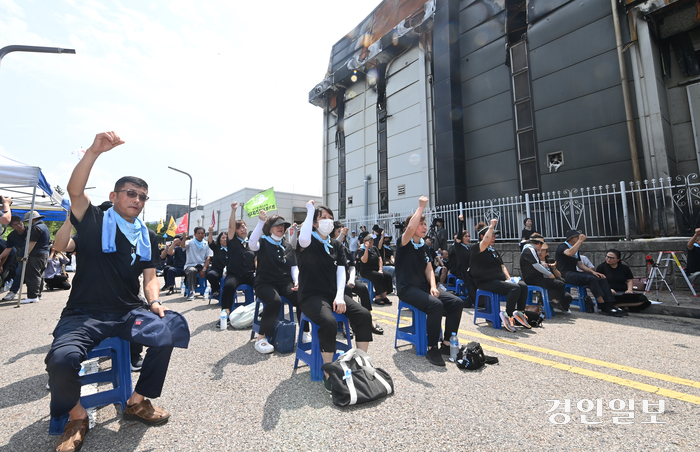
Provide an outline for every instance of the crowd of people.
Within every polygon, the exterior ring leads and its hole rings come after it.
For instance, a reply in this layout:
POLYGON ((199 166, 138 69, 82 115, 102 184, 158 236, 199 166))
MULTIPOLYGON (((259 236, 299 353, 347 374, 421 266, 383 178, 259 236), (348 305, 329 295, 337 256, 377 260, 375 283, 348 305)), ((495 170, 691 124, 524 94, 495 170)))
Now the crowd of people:
MULTIPOLYGON (((450 354, 449 337, 458 331, 464 307, 478 304, 476 292, 482 290, 506 296, 506 307, 500 314, 503 328, 514 333, 517 327, 530 328, 525 309, 529 284, 545 288, 553 305, 563 313, 570 313, 571 295, 565 291, 566 283, 589 288, 601 313, 618 317, 650 306, 645 296, 632 292, 632 274, 616 249, 607 250, 605 262, 593 268, 585 264, 581 249, 587 238, 581 231, 570 230, 551 260, 546 241, 529 218, 525 220, 520 260, 521 278, 512 278, 495 246, 498 232, 496 219, 476 225, 474 244, 462 218, 452 246, 442 219, 434 220, 436 228, 431 239, 425 213, 429 198, 420 196, 416 210, 403 222, 395 240, 379 226, 348 231, 329 208, 309 201, 302 225, 292 224, 280 215, 260 211, 255 229, 249 232, 245 221, 235 218, 239 204, 233 201, 227 230, 215 235, 197 226, 192 237, 180 236, 160 248, 155 233, 137 219, 148 199, 148 184, 140 178, 128 176, 117 181, 107 203, 92 205, 84 187, 98 157, 125 142, 114 132, 99 133, 72 174, 67 188, 72 207, 51 248, 49 232, 38 212, 23 218, 11 215, 11 198, 0 198, 4 210, 0 222, 13 228, 6 241, 0 241, 0 274, 10 270, 15 276, 26 265, 27 302, 39 301, 44 281, 50 290, 71 289, 64 267, 69 261, 63 252, 75 253, 79 261, 68 301, 53 334, 54 340, 45 360, 51 393, 51 416, 68 415, 69 420, 59 441, 58 451, 78 450, 88 430, 87 413, 80 403, 79 365, 91 349, 107 337, 117 336, 132 343, 132 367, 142 372, 123 416, 152 426, 167 422, 170 413, 153 405, 150 399, 160 397, 173 347, 187 348, 190 332, 185 318, 162 304, 159 296, 174 294, 177 276, 187 279, 190 301, 201 278, 206 278, 214 298, 221 297, 222 308, 230 315, 236 291, 242 284, 253 287, 257 298, 264 304, 258 334, 252 346, 257 353, 268 354, 276 350, 271 340, 284 299, 296 308, 297 322, 303 314, 316 324, 323 363, 332 362, 339 328, 334 313, 347 316, 358 348, 367 351, 374 335, 384 334, 372 317, 372 306, 392 305, 388 295, 396 292, 400 300, 426 313, 428 350, 426 357, 432 365, 445 366, 445 356, 450 354), (445 288, 450 273, 463 282, 467 294, 460 297, 445 288), (29 234, 28 260, 14 259, 22 255, 29 234), (161 269, 165 283, 160 287, 155 270, 161 269), (148 349, 144 359, 139 358, 145 345, 148 349), (372 283, 373 298, 366 282, 372 283)), ((700 281, 700 228, 688 243, 689 263, 697 264, 697 272, 690 277, 700 281)), ((16 296, 20 278, 14 277, 14 284, 3 300, 12 300, 16 296)), ((304 332, 303 341, 313 340, 304 332)))

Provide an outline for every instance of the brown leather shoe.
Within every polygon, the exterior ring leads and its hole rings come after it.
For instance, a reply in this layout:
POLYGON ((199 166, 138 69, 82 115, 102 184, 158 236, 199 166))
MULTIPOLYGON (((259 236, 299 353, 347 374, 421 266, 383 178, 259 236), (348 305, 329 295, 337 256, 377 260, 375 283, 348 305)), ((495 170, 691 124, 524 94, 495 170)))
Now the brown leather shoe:
POLYGON ((66 424, 63 433, 59 439, 56 448, 56 452, 78 452, 82 447, 84 439, 89 430, 89 419, 87 418, 70 421, 66 424))
POLYGON ((150 400, 145 399, 141 402, 133 405, 127 406, 123 413, 123 418, 126 420, 136 420, 141 422, 150 426, 160 425, 166 423, 171 415, 168 412, 162 409, 153 406, 150 400))

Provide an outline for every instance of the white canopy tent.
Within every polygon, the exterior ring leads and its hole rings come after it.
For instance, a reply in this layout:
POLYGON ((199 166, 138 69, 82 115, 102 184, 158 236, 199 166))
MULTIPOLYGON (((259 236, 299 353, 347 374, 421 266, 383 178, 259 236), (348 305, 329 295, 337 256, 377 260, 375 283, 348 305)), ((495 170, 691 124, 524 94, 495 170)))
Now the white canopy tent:
MULTIPOLYGON (((15 206, 26 204, 22 210, 31 211, 22 262, 26 263, 28 256, 31 226, 34 217, 33 212, 38 211, 42 214, 42 210, 50 211, 61 210, 65 213, 69 208, 69 203, 49 185, 40 168, 23 164, 9 158, 0 156, 0 189, 4 193, 9 193, 13 200, 13 205, 11 209, 15 215, 15 206), (39 198, 36 197, 39 190, 39 198)), ((20 280, 20 287, 17 300, 17 307, 19 307, 22 294, 22 289, 27 265, 23 265, 20 280)))

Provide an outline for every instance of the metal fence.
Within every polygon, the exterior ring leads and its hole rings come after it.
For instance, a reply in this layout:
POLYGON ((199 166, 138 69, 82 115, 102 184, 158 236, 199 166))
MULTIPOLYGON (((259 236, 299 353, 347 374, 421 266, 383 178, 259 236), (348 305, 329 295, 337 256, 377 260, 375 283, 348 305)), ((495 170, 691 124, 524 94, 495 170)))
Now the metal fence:
MULTIPOLYGON (((580 230, 590 238, 614 240, 647 237, 690 235, 698 225, 700 210, 700 178, 695 173, 684 176, 671 177, 633 182, 621 182, 613 184, 541 193, 440 206, 425 210, 427 221, 432 227, 434 218, 442 218, 450 236, 463 228, 473 232, 476 225, 482 221, 487 223, 493 218, 498 219, 499 238, 503 240, 520 241, 525 219, 532 218, 533 229, 551 239, 564 239, 567 231, 571 229, 580 230)), ((360 225, 370 229, 376 224, 388 231, 395 232, 397 225, 405 220, 413 211, 349 218, 345 221, 350 229, 360 231, 360 225)))

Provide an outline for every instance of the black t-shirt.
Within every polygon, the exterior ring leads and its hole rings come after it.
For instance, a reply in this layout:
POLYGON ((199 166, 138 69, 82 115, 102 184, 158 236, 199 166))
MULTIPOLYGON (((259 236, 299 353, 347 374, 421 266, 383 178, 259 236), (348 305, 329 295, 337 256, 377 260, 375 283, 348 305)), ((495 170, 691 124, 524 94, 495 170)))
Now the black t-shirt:
POLYGON ((560 244, 556 251, 555 257, 558 269, 562 275, 562 276, 566 277, 566 272, 577 272, 577 264, 580 260, 580 254, 578 251, 575 256, 568 256, 564 253, 569 247, 567 242, 563 242, 565 243, 560 244))
POLYGON ((360 272, 365 271, 379 271, 379 252, 377 248, 373 246, 369 249, 368 254, 367 262, 363 264, 362 259, 365 249, 360 248, 357 252, 356 257, 356 261, 358 268, 360 272))
POLYGON ((81 222, 78 222, 71 212, 71 221, 78 233, 79 239, 79 249, 78 253, 80 261, 73 280, 73 286, 65 309, 84 309, 114 313, 125 313, 142 306, 144 302, 139 297, 140 283, 138 279, 144 269, 155 268, 160 260, 155 232, 149 229, 149 236, 151 247, 151 261, 141 261, 137 254, 134 262, 131 266, 132 259, 131 255, 132 245, 117 226, 115 240, 116 252, 106 254, 102 250, 102 237, 103 211, 98 207, 89 205, 81 222))
POLYGON ((174 253, 172 256, 172 266, 176 268, 183 269, 186 262, 186 250, 178 246, 174 248, 174 253))
POLYGON ((502 268, 503 262, 498 251, 488 246, 482 253, 478 244, 471 249, 470 272, 477 286, 482 283, 496 280, 505 282, 506 278, 502 268))
POLYGON ((17 254, 23 256, 26 243, 26 239, 27 237, 25 228, 25 233, 21 234, 14 230, 8 234, 7 239, 7 246, 14 248, 17 254))
POLYGON ((293 280, 291 274, 291 268, 296 265, 296 255, 290 243, 283 238, 281 244, 284 249, 277 245, 269 242, 262 236, 259 241, 260 248, 257 253, 257 258, 258 262, 255 280, 255 285, 262 284, 268 284, 276 286, 282 284, 286 284, 293 280))
POLYGON ((606 261, 597 267, 596 271, 605 275, 610 288, 619 293, 625 292, 627 289, 626 281, 634 278, 631 270, 626 264, 618 263, 616 268, 611 267, 606 261))
POLYGON ((223 271, 224 267, 226 267, 228 262, 228 251, 224 249, 216 242, 212 242, 209 246, 213 253, 213 256, 210 261, 211 263, 211 268, 219 271, 223 271))
POLYGON ((424 245, 416 249, 412 243, 412 239, 404 246, 401 245, 402 241, 402 236, 397 236, 396 262, 395 271, 397 286, 397 291, 400 295, 401 291, 410 287, 416 287, 425 292, 429 292, 431 287, 430 283, 426 278, 426 267, 432 260, 428 247, 424 245))
POLYGON ((535 230, 531 228, 531 229, 524 228, 521 235, 523 240, 529 240, 531 236, 535 231, 535 230))
POLYGON ((384 265, 389 265, 391 266, 395 264, 391 263, 391 258, 393 257, 394 253, 390 246, 386 245, 383 245, 382 247, 378 249, 380 257, 382 258, 383 264, 384 265))
POLYGON ((301 248, 299 256, 299 299, 303 300, 314 295, 319 296, 331 303, 335 300, 337 289, 336 273, 338 265, 343 267, 348 258, 341 244, 336 239, 330 239, 331 248, 327 251, 325 244, 312 236, 310 245, 306 248, 301 248))
POLYGON ((528 284, 537 285, 533 282, 540 281, 545 277, 542 273, 535 269, 533 265, 540 263, 539 258, 536 253, 537 253, 535 248, 531 246, 525 246, 521 252, 520 261, 520 267, 523 280, 528 284))
POLYGON ((687 266, 686 273, 691 274, 700 271, 700 246, 696 242, 692 249, 688 250, 687 255, 687 266))
MULTIPOLYGON (((227 241, 228 254, 227 275, 235 276, 238 280, 252 278, 255 271, 255 252, 250 249, 248 241, 242 242, 238 236, 235 235, 227 241)), ((259 243, 262 243, 262 238, 259 243)))
POLYGON ((33 256, 42 255, 48 255, 50 248, 50 233, 47 226, 41 221, 38 221, 33 224, 31 231, 30 242, 36 242, 30 254, 33 256))

